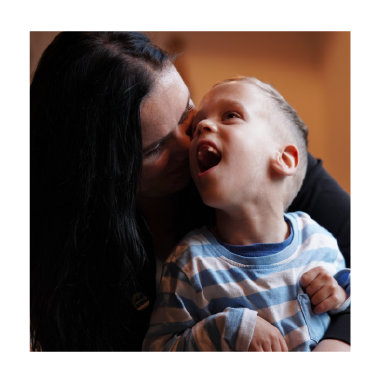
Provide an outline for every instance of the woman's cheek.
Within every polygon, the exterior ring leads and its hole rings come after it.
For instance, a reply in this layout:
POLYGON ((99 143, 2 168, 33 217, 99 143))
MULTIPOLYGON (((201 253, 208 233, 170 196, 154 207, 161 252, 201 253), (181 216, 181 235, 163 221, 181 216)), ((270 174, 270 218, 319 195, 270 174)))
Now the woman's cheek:
POLYGON ((164 173, 169 161, 167 152, 163 152, 158 158, 153 161, 143 164, 142 173, 142 178, 149 180, 158 178, 164 173))

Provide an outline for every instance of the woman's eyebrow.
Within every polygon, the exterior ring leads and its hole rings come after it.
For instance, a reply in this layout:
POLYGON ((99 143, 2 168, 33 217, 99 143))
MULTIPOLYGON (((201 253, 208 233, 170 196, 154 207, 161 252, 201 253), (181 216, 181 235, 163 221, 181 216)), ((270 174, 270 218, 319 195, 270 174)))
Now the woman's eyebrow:
POLYGON ((178 123, 178 124, 182 124, 187 117, 190 111, 189 108, 190 96, 190 92, 188 95, 188 98, 186 106, 184 111, 180 118, 179 122, 178 123))

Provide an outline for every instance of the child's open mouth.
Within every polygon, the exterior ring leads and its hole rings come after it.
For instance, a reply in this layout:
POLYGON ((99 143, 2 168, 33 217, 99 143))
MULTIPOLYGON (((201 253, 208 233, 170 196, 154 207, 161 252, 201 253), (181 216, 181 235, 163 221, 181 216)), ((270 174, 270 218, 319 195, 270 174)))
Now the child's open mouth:
POLYGON ((220 163, 221 159, 221 154, 213 143, 209 142, 204 142, 199 145, 197 149, 198 166, 201 174, 207 171, 216 166, 220 163))

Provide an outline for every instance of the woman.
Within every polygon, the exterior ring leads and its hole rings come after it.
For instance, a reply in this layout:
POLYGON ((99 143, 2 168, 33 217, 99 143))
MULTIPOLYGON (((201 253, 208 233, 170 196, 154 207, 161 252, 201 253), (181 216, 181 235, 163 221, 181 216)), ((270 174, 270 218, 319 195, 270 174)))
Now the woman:
MULTIPOLYGON (((190 180, 188 165, 189 130, 194 111, 188 90, 166 54, 156 47, 142 33, 60 33, 45 51, 37 67, 31 87, 31 323, 32 349, 71 351, 140 351, 155 298, 156 255, 163 260, 180 238, 192 228, 212 222, 213 212, 203 205, 190 180)), ((308 208, 326 209, 323 192, 314 193, 313 182, 323 177, 325 186, 330 189, 332 179, 310 155, 310 177, 292 207, 309 212, 308 208)), ((325 337, 327 344, 343 344, 339 340, 349 342, 348 314, 339 316, 325 337)), ((340 237, 342 221, 338 217, 348 206, 333 204, 339 213, 335 213, 332 230, 340 243, 348 239, 340 237)), ((334 191, 339 195, 344 192, 338 187, 334 191)))

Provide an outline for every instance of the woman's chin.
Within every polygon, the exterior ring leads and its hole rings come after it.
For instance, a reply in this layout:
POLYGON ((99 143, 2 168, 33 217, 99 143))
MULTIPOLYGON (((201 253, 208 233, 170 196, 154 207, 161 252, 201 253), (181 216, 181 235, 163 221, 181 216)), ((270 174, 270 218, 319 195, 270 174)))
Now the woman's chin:
POLYGON ((184 189, 189 183, 191 178, 190 173, 189 171, 188 173, 184 174, 179 178, 177 178, 172 182, 172 186, 169 188, 168 189, 170 193, 175 193, 184 189))
POLYGON ((138 193, 140 198, 160 198, 172 195, 182 190, 189 184, 190 180, 190 174, 189 172, 175 178, 171 178, 163 179, 158 183, 154 186, 149 186, 140 187, 138 193))

